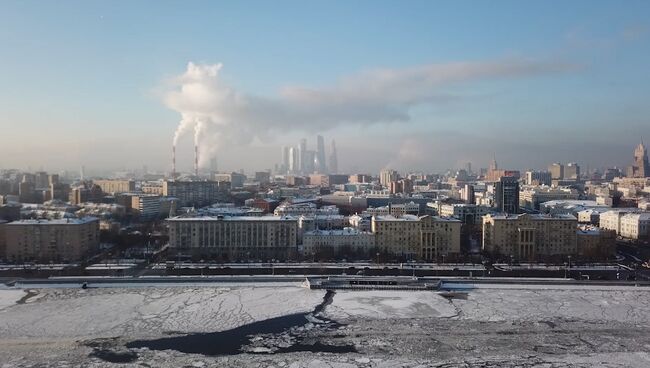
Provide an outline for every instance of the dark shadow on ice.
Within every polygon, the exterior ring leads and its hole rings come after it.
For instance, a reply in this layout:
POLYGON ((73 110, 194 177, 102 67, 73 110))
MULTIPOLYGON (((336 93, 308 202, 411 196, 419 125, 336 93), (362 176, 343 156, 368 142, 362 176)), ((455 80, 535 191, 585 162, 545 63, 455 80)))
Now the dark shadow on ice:
POLYGON ((118 350, 120 351, 113 350, 116 338, 109 338, 107 339, 98 339, 86 342, 85 345, 93 349, 89 356, 98 358, 111 363, 130 363, 136 361, 138 357, 136 353, 126 350, 118 350))
POLYGON ((329 289, 321 302, 311 313, 299 313, 278 317, 256 322, 225 331, 209 333, 199 333, 149 340, 136 340, 126 344, 126 348, 146 348, 152 350, 175 350, 181 352, 208 355, 236 355, 247 351, 252 353, 269 354, 306 351, 313 352, 346 353, 356 352, 355 346, 349 345, 328 345, 310 338, 305 340, 304 331, 299 331, 295 328, 307 325, 315 317, 318 321, 315 328, 328 329, 337 328, 341 325, 336 322, 317 315, 323 311, 326 306, 330 304, 335 293, 329 289), (279 345, 275 344, 270 348, 264 346, 260 349, 250 349, 251 339, 254 335, 259 340, 267 339, 272 341, 278 338, 284 339, 279 345))

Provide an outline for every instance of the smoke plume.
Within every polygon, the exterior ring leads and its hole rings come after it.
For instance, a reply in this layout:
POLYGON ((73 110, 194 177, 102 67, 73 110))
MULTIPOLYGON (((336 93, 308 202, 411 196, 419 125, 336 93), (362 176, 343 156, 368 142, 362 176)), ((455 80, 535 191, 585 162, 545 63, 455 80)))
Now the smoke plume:
POLYGON ((200 166, 205 166, 218 147, 227 144, 245 144, 256 138, 262 140, 279 133, 298 130, 311 132, 322 131, 344 124, 371 124, 410 121, 410 109, 419 105, 434 105, 463 97, 449 91, 449 87, 459 84, 491 79, 522 78, 545 74, 560 73, 575 69, 575 65, 524 60, 507 60, 488 62, 467 62, 427 65, 398 69, 376 69, 345 78, 330 86, 321 88, 285 87, 277 96, 268 97, 242 93, 223 83, 221 78, 222 64, 213 65, 188 63, 186 72, 172 80, 172 88, 165 94, 165 102, 168 107, 180 113, 181 119, 174 135, 174 145, 180 137, 193 131, 195 144, 199 146, 200 166))

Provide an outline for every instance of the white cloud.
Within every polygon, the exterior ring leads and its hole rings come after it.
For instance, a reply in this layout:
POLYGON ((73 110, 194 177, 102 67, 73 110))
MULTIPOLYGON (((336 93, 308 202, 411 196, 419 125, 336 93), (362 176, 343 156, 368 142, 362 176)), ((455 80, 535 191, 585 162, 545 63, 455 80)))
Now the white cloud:
POLYGON ((175 134, 174 143, 182 135, 194 130, 195 142, 199 145, 201 165, 205 165, 220 146, 230 143, 246 144, 256 138, 264 140, 273 135, 296 130, 311 132, 322 131, 342 125, 354 124, 358 125, 409 121, 411 108, 421 105, 434 105, 461 98, 450 91, 451 87, 461 84, 485 80, 520 78, 571 71, 575 69, 575 65, 563 63, 526 60, 504 60, 487 62, 465 62, 425 65, 399 69, 376 69, 345 78, 330 86, 321 88, 312 88, 293 86, 284 88, 278 96, 268 97, 242 93, 224 83, 220 77, 223 68, 222 64, 199 64, 189 63, 185 72, 172 80, 172 88, 165 94, 165 105, 181 114, 181 120, 175 134))

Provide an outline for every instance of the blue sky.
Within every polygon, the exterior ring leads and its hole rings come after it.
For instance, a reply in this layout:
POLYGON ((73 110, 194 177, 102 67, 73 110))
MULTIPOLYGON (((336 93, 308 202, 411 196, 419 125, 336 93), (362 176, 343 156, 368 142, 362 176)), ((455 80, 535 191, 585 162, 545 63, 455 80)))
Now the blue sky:
MULTIPOLYGON (((485 157, 495 151, 501 163, 519 168, 543 166, 552 161, 576 161, 593 166, 628 164, 632 149, 642 134, 650 135, 648 97, 650 54, 650 1, 591 1, 348 1, 309 2, 301 1, 131 1, 5 1, 0 3, 0 124, 5 142, 0 149, 1 167, 24 166, 68 169, 79 165, 115 167, 147 165, 166 170, 170 141, 181 115, 165 106, 160 95, 168 79, 183 73, 189 61, 201 64, 223 63, 220 79, 242 93, 273 98, 289 85, 321 89, 376 68, 399 70, 425 65, 468 62, 477 63, 523 60, 571 65, 568 71, 464 81, 444 89, 463 98, 448 104, 426 104, 409 108, 410 122, 341 125, 322 134, 337 138, 340 154, 356 158, 350 167, 375 170, 390 164, 402 169, 442 170, 469 160, 476 166, 486 166, 485 157), (419 146, 415 152, 400 159, 400 151, 419 146), (53 153, 44 158, 42 151, 53 153)), ((278 147, 314 131, 297 127, 247 142, 243 147, 224 147, 216 151, 223 169, 271 167, 279 158, 278 147)))

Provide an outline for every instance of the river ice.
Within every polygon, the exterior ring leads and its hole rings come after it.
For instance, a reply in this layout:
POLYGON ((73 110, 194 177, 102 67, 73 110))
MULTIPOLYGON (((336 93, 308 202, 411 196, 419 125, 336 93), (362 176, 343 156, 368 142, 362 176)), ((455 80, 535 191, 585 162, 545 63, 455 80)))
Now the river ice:
POLYGON ((518 287, 482 287, 451 295, 429 292, 397 291, 338 291, 322 313, 309 314, 304 325, 274 336, 264 335, 250 336, 250 346, 235 354, 216 356, 176 351, 125 347, 131 341, 224 331, 289 315, 307 314, 323 301, 324 291, 309 290, 294 284, 275 284, 265 286, 235 285, 227 287, 141 287, 135 288, 0 290, 0 367, 57 366, 111 366, 121 359, 129 366, 172 367, 182 366, 271 367, 569 367, 650 367, 650 336, 647 332, 650 319, 650 289, 627 287, 584 288, 580 287, 542 287, 522 285, 518 287), (316 347, 313 352, 297 351, 274 354, 268 346, 290 347, 293 343, 316 347), (353 346, 355 351, 344 353, 318 352, 318 346, 353 346))

